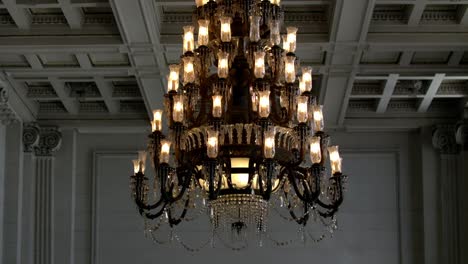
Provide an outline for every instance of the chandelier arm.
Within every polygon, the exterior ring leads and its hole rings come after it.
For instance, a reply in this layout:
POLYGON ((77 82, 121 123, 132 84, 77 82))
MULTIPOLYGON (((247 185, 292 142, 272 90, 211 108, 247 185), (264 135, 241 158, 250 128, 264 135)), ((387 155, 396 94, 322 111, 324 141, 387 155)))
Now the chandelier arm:
POLYGON ((292 205, 290 200, 286 197, 288 197, 288 193, 286 191, 284 194, 285 196, 288 200, 288 209, 291 216, 294 221, 296 221, 297 224, 305 226, 307 223, 309 216, 309 210, 307 210, 308 207, 306 202, 302 202, 304 203, 304 212, 302 216, 301 217, 297 217, 297 216, 292 205))
POLYGON ((264 164, 266 172, 266 189, 264 192, 263 188, 263 184, 261 180, 259 179, 260 192, 262 195, 263 199, 268 200, 270 199, 272 191, 272 179, 274 171, 275 163, 273 159, 265 159, 264 164))
MULTIPOLYGON (((182 188, 176 197, 172 197, 172 194, 171 197, 170 202, 173 203, 181 199, 185 193, 190 184, 192 177, 192 172, 187 171, 184 173, 185 172, 177 172, 177 175, 183 175, 185 174, 184 181, 182 185, 182 188)), ((169 193, 173 194, 172 193, 172 191, 175 186, 172 183, 171 187, 171 191, 169 193)), ((188 168, 187 170, 189 170, 188 168)))
POLYGON ((306 196, 302 193, 301 194, 297 184, 295 180, 296 177, 295 176, 296 173, 293 168, 288 168, 289 171, 288 176, 289 180, 292 184, 295 192, 299 199, 301 199, 303 201, 307 201, 307 200, 306 196))
POLYGON ((147 212, 143 215, 148 219, 152 220, 157 218, 161 216, 164 212, 166 208, 167 204, 167 202, 165 202, 161 209, 156 213, 154 214, 152 214, 148 212, 147 212))
POLYGON ((182 222, 186 215, 188 210, 188 206, 190 202, 190 200, 188 197, 185 202, 183 211, 179 217, 177 218, 172 218, 172 210, 170 209, 166 210, 168 211, 168 219, 170 227, 173 227, 177 225, 182 222))
POLYGON ((345 176, 340 173, 335 173, 330 179, 332 182, 332 186, 328 187, 330 188, 334 188, 334 192, 333 194, 339 198, 335 200, 328 204, 320 200, 320 198, 317 199, 317 204, 321 206, 322 208, 332 210, 337 210, 340 205, 341 205, 343 201, 342 182, 342 177, 344 177, 345 176))

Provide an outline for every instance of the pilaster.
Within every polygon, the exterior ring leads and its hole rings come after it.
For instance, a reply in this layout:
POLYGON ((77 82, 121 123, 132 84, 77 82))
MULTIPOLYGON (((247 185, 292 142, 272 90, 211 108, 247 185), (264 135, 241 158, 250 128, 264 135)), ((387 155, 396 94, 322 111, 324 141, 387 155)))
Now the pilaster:
POLYGON ((460 147, 456 142, 456 125, 446 124, 448 125, 439 125, 435 127, 432 139, 433 147, 440 151, 440 172, 439 176, 440 188, 441 220, 442 242, 442 259, 445 264, 460 264, 460 237, 459 233, 460 229, 459 216, 459 192, 458 188, 461 177, 460 162, 459 155, 460 151, 460 147))
POLYGON ((459 207, 460 217, 460 248, 465 250, 461 250, 461 259, 460 263, 468 263, 468 251, 466 250, 468 247, 468 225, 467 227, 468 219, 468 194, 466 190, 468 190, 468 119, 466 119, 457 125, 456 138, 457 142, 461 147, 461 161, 462 165, 461 167, 462 173, 460 178, 460 182, 458 190, 459 192, 459 199, 460 203, 459 207))

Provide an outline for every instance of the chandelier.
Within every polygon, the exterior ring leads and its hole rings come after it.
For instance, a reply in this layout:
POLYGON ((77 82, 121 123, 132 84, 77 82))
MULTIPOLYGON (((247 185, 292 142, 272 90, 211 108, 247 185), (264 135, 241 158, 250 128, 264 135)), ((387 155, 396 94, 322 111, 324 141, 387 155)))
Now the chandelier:
POLYGON ((286 27, 286 35, 281 35, 284 13, 279 0, 195 0, 194 24, 183 27, 183 53, 180 64, 170 65, 163 110, 154 110, 148 150, 139 152, 139 158, 133 161, 134 173, 131 177, 132 196, 140 213, 146 220, 146 232, 154 235, 160 227, 166 225, 173 229, 183 222, 190 222, 194 217, 188 217, 191 211, 203 212, 211 226, 213 235, 230 245, 255 241, 261 244, 268 235, 268 214, 277 207, 283 209, 282 217, 296 223, 302 231, 311 221, 325 224, 326 230, 332 232, 336 227, 335 215, 343 199, 343 186, 345 177, 341 172, 341 160, 337 146, 329 146, 330 138, 324 131, 322 107, 312 93, 312 67, 299 67, 299 61, 295 54, 297 27, 286 27), (150 158, 155 178, 145 176, 146 156, 150 158), (162 126, 167 121, 167 129, 162 126))

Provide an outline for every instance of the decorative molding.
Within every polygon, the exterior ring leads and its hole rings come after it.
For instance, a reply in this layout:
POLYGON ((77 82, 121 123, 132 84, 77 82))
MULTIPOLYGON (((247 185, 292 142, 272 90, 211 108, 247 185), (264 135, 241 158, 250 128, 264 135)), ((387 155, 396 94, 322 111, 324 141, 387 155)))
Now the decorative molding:
POLYGON ((80 103, 80 112, 91 113, 107 113, 109 112, 106 106, 105 102, 101 101, 97 101, 93 102, 84 102, 80 103))
POLYGON ((8 94, 8 90, 4 87, 0 87, 0 123, 4 125, 8 125, 10 124, 18 121, 18 118, 16 114, 10 106, 8 102, 9 100, 8 94))
POLYGON ((23 139, 24 152, 25 152, 29 153, 33 151, 36 146, 38 145, 40 137, 40 129, 37 123, 25 123, 23 127, 23 132, 22 141, 23 139))
POLYGON ((457 125, 456 136, 456 142, 463 147, 465 151, 468 151, 468 120, 464 120, 459 124, 457 125))
POLYGON ((68 25, 67 21, 64 15, 48 15, 45 14, 41 15, 34 15, 32 18, 32 24, 51 24, 55 25, 60 24, 64 24, 68 25))
POLYGON ((56 150, 57 151, 60 148, 62 140, 62 135, 60 131, 59 131, 57 127, 41 127, 40 130, 40 136, 38 145, 34 147, 34 151, 36 156, 52 156, 56 150))
POLYGON ((433 146, 441 152, 441 154, 448 155, 459 154, 460 148, 456 141, 456 126, 451 124, 444 124, 442 125, 437 125, 434 129, 432 140, 433 146))

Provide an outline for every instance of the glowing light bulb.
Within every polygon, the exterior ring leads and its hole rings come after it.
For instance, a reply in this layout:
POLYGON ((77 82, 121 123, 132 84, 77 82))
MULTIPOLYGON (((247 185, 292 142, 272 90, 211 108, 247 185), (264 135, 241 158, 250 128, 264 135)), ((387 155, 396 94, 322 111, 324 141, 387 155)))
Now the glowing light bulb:
POLYGON ((332 172, 332 174, 341 173, 341 166, 342 160, 339 154, 338 146, 329 146, 328 149, 330 160, 332 172))
POLYGON ((162 115, 163 111, 159 109, 153 111, 153 126, 152 130, 153 132, 157 131, 161 131, 162 129, 162 115))
POLYGON ((289 47, 288 51, 291 52, 295 52, 296 48, 296 41, 297 37, 296 37, 298 29, 299 28, 293 27, 287 27, 287 41, 289 45, 289 47))
POLYGON ((184 85, 190 83, 194 83, 195 81, 194 61, 194 58, 192 57, 185 57, 181 60, 183 60, 184 68, 184 72, 183 76, 184 80, 184 85))
POLYGON ((294 83, 295 81, 296 76, 295 65, 295 56, 286 56, 285 61, 285 79, 287 83, 294 83))
POLYGON ((308 97, 306 96, 298 96, 297 99, 297 120, 302 123, 303 123, 307 122, 308 118, 308 97))
POLYGON ((209 20, 198 20, 199 27, 198 32, 198 45, 201 46, 207 46, 209 43, 209 20))
POLYGON ((211 130, 211 129, 207 131, 207 156, 210 158, 216 158, 218 155, 218 138, 219 132, 214 130, 211 130))
POLYGON ((320 137, 315 136, 310 138, 310 158, 312 163, 317 164, 321 162, 321 141, 320 137))
POLYGON ((308 67, 302 67, 302 80, 304 87, 304 92, 310 92, 312 89, 312 68, 307 66, 308 67))
POLYGON ((259 96, 259 113, 260 117, 265 118, 266 118, 269 116, 270 112, 270 101, 269 99, 270 91, 260 91, 258 92, 259 96))
POLYGON ((258 51, 254 53, 255 61, 254 74, 256 78, 264 78, 265 74, 265 52, 263 51, 258 51))
POLYGON ((179 77, 180 65, 176 64, 171 64, 173 65, 169 65, 170 72, 168 78, 168 92, 173 91, 177 91, 177 90, 179 86, 179 77))
POLYGON ((229 57, 229 53, 220 51, 219 53, 218 51, 218 77, 221 78, 227 78, 229 73, 229 60, 228 62, 229 57))
POLYGON ((269 158, 274 158, 275 154, 275 138, 276 132, 273 128, 272 130, 266 131, 264 133, 264 157, 268 159, 269 158))
POLYGON ((167 140, 162 140, 161 143, 160 159, 160 163, 169 163, 170 154, 171 142, 167 140))
POLYGON ((194 27, 192 26, 184 26, 183 28, 184 32, 183 39, 183 51, 184 53, 189 52, 193 52, 194 48, 194 27))
POLYGON ((224 42, 230 42, 231 40, 231 28, 232 18, 230 17, 222 17, 220 18, 221 28, 221 41, 224 42))
POLYGON ((213 97, 212 95, 213 104, 212 113, 213 117, 220 118, 222 115, 222 95, 214 95, 213 97))
POLYGON ((314 118, 313 125, 314 132, 323 131, 324 125, 324 121, 322 109, 324 107, 320 105, 314 105, 312 111, 313 109, 313 120, 314 118))
POLYGON ((184 118, 184 96, 182 95, 176 95, 174 96, 173 115, 173 120, 176 122, 183 122, 184 118))

